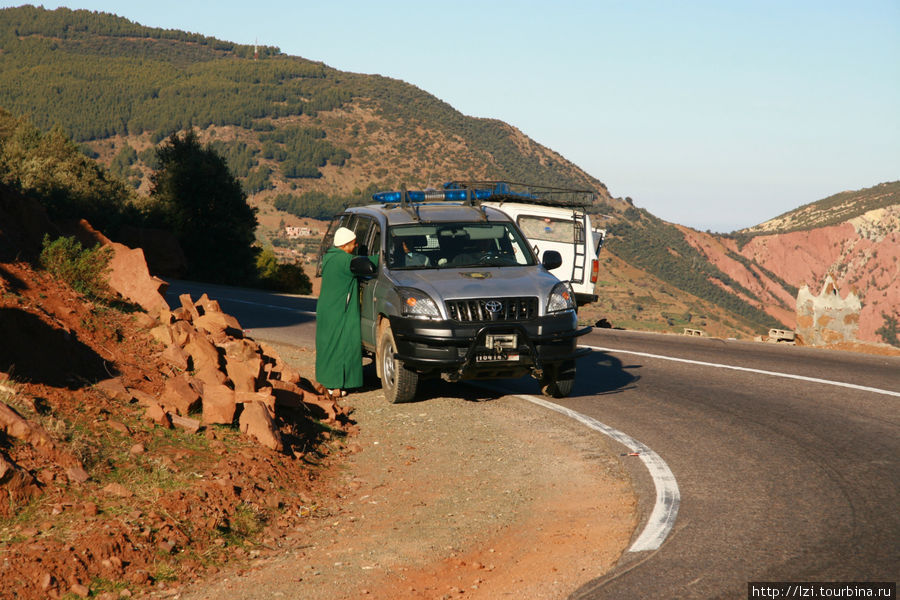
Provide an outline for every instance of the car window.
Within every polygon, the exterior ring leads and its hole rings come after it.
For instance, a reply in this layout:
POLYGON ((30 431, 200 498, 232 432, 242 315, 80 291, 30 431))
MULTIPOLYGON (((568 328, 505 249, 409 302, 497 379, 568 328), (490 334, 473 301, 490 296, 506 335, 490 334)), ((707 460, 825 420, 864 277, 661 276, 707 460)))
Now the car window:
POLYGON ((357 254, 373 254, 372 248, 369 248, 371 230, 376 226, 373 218, 363 216, 359 216, 351 223, 352 227, 351 230, 355 233, 358 244, 357 249, 357 254))
POLYGON ((452 267, 533 265, 535 260, 524 239, 516 228, 509 223, 441 223, 426 225, 422 224, 390 227, 387 241, 387 266, 393 269, 420 269, 452 267))
POLYGON ((571 242, 575 241, 580 242, 584 240, 583 225, 574 219, 562 219, 529 215, 520 215, 517 220, 519 227, 528 239, 534 241, 571 242))

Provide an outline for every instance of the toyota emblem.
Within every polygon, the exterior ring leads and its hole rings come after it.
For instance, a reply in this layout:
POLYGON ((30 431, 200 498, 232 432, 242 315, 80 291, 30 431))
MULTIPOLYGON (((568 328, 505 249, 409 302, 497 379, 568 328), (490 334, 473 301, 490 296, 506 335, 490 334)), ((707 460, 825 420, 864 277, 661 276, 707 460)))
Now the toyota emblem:
POLYGON ((503 307, 502 302, 495 300, 490 300, 485 303, 485 307, 489 312, 493 313, 497 313, 501 311, 503 307))

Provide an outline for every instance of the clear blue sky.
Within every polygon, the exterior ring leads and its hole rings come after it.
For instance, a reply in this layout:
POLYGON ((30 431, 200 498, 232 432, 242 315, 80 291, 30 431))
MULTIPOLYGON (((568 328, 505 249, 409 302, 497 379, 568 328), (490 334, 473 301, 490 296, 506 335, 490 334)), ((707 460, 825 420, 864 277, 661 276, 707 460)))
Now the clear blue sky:
POLYGON ((437 96, 467 115, 502 119, 556 151, 608 185, 613 196, 629 197, 661 218, 704 230, 729 231, 758 223, 809 202, 843 191, 900 179, 900 0, 839 0, 596 1, 458 0, 451 2, 380 0, 306 1, 72 0, 42 3, 48 9, 64 6, 111 12, 148 26, 186 30, 246 44, 256 41, 348 72, 377 73, 409 82, 437 96))

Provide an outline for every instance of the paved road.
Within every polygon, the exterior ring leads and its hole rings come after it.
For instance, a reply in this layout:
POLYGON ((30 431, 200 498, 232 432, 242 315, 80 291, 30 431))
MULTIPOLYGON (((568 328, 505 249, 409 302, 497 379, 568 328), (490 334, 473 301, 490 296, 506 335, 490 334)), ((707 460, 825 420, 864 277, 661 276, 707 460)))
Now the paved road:
MULTIPOLYGON (((710 339, 705 340, 605 330, 592 332, 587 343, 619 351, 596 353, 592 359, 602 366, 588 368, 589 378, 580 380, 573 397, 559 403, 598 419, 647 444, 666 461, 679 483, 681 503, 676 524, 666 543, 656 552, 626 556, 616 574, 584 586, 574 598, 747 598, 747 581, 897 581, 900 570, 900 462, 900 359, 710 339), (891 395, 815 382, 660 359, 623 351, 662 355, 837 381, 893 391, 891 395), (623 380, 634 379, 610 392, 596 395, 594 377, 623 380)), ((652 489, 640 498, 653 498, 652 489)))
MULTIPOLYGON (((900 463, 900 359, 740 342, 597 329, 582 341, 602 349, 579 361, 575 394, 557 403, 607 424, 644 443, 664 459, 676 478, 682 499, 674 527, 658 551, 627 553, 613 574, 585 585, 572 596, 577 599, 746 598, 748 581, 897 581, 900 575, 900 463), (731 365, 754 370, 732 370, 700 363, 731 365), (793 375, 804 379, 789 379, 760 371, 793 375), (815 380, 828 380, 847 384, 841 387, 815 380), (673 361, 655 356, 680 358, 695 362, 673 361), (864 388, 886 389, 891 395, 864 388)), ((312 346, 314 300, 207 286, 209 293, 258 337, 312 346)), ((624 456, 634 479, 645 520, 655 497, 653 484, 640 460, 624 456)), ((527 378, 502 383, 517 393, 538 394, 537 384, 527 378)), ((170 300, 189 288, 196 298, 196 288, 176 282, 170 300)))

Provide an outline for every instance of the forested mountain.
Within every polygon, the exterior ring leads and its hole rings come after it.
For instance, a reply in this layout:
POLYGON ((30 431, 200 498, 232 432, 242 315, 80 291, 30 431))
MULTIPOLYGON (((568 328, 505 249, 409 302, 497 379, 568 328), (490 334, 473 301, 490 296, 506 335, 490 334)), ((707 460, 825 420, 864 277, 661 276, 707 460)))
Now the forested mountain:
MULTIPOLYGON (((738 282, 691 242, 691 231, 669 224, 632 205, 630 199, 614 198, 601 181, 502 121, 469 117, 415 86, 382 76, 345 73, 322 64, 282 53, 278 47, 239 45, 194 33, 149 28, 108 13, 25 6, 0 10, 0 107, 17 116, 27 115, 42 132, 58 126, 116 178, 129 183, 139 198, 148 194, 158 147, 172 133, 193 128, 199 140, 223 156, 259 213, 261 227, 256 237, 270 236, 289 215, 325 219, 346 205, 368 202, 372 192, 405 184, 412 188, 438 185, 449 179, 500 179, 595 190, 597 223, 610 230, 598 303, 584 312, 583 319, 612 316, 613 324, 670 331, 699 326, 717 335, 753 335, 786 323, 789 299, 781 298, 779 310, 768 310, 770 299, 751 282, 738 282)), ((803 226, 812 216, 778 225, 783 228, 803 226)), ((757 265, 734 249, 732 259, 757 265)), ((817 214, 830 215, 835 211, 825 205, 817 214)))
POLYGON ((217 145, 249 192, 266 198, 281 195, 281 207, 322 216, 333 214, 334 206, 363 199, 365 187, 392 187, 402 182, 412 185, 439 185, 451 174, 458 178, 505 178, 595 189, 602 201, 610 198, 602 183, 501 121, 466 117, 440 100, 408 84, 383 77, 345 73, 314 62, 281 53, 278 48, 242 46, 184 32, 148 28, 110 14, 60 8, 54 11, 27 6, 0 10, 0 106, 17 115, 27 114, 42 130, 57 125, 138 186, 147 179, 153 158, 147 149, 175 131, 196 127, 202 138, 217 145), (323 192, 304 198, 303 192, 323 192))

